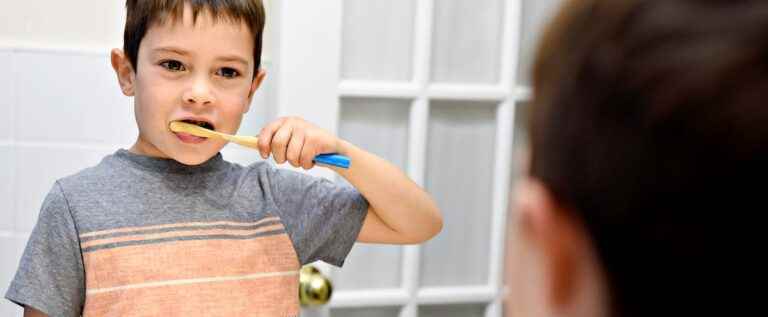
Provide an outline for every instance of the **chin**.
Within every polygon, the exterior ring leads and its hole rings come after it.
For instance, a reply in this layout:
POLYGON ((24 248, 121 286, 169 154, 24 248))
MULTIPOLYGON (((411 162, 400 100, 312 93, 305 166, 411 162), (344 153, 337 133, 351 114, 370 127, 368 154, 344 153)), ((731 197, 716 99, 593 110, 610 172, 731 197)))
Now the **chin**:
POLYGON ((206 151, 206 153, 197 152, 187 153, 178 153, 171 157, 176 161, 182 164, 190 166, 194 166, 202 164, 209 160, 216 155, 219 151, 212 151, 210 152, 206 151))

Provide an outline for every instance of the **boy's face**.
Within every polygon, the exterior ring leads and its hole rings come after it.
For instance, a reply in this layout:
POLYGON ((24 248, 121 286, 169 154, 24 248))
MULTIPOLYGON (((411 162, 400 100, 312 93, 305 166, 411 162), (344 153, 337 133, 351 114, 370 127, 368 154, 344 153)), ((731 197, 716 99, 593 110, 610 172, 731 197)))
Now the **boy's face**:
POLYGON ((112 61, 118 75, 124 94, 135 96, 135 114, 140 134, 130 151, 144 155, 172 159, 188 165, 195 165, 205 162, 221 150, 225 141, 201 138, 169 131, 169 123, 173 121, 188 120, 207 123, 208 127, 220 132, 233 134, 238 130, 243 114, 248 111, 252 96, 265 76, 262 71, 254 78, 253 38, 249 28, 242 22, 236 23, 224 18, 215 19, 204 9, 193 22, 191 7, 187 6, 182 17, 151 25, 141 43, 138 54, 136 72, 132 72, 126 56, 119 50, 113 50, 112 61))

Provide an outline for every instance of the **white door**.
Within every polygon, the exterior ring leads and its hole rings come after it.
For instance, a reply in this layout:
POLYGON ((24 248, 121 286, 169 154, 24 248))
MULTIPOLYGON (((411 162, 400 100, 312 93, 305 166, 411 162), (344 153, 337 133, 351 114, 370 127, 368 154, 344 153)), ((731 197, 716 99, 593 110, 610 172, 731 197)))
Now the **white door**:
MULTIPOLYGON (((422 246, 397 246, 357 245, 341 270, 321 265, 322 270, 331 276, 336 288, 331 303, 318 309, 304 310, 307 316, 502 316, 504 247, 508 199, 516 154, 514 142, 524 143, 524 138, 513 137, 524 120, 515 117, 516 109, 523 109, 530 95, 527 72, 533 44, 542 20, 558 0, 324 0, 286 0, 273 2, 274 51, 271 80, 274 84, 275 116, 299 115, 400 166, 413 180, 426 188, 437 201, 445 217, 445 227, 440 235, 422 246)), ((312 173, 334 177, 326 171, 319 170, 312 173)))

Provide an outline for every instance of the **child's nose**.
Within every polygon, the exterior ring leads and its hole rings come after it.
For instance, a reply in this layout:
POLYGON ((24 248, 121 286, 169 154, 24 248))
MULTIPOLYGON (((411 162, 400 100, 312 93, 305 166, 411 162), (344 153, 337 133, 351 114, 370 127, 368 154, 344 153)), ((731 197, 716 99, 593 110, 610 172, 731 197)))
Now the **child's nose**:
POLYGON ((182 97, 185 103, 188 104, 209 105, 215 103, 215 97, 212 91, 210 83, 208 79, 204 78, 197 78, 192 81, 190 86, 184 93, 182 97))

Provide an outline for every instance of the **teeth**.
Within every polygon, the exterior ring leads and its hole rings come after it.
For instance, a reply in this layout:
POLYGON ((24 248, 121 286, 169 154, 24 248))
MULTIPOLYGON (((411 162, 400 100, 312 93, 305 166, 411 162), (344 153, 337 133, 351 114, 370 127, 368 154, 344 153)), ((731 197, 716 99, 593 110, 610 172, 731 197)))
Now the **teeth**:
POLYGON ((184 120, 182 121, 188 123, 192 124, 205 128, 211 128, 212 126, 206 122, 202 121, 190 120, 184 120))

